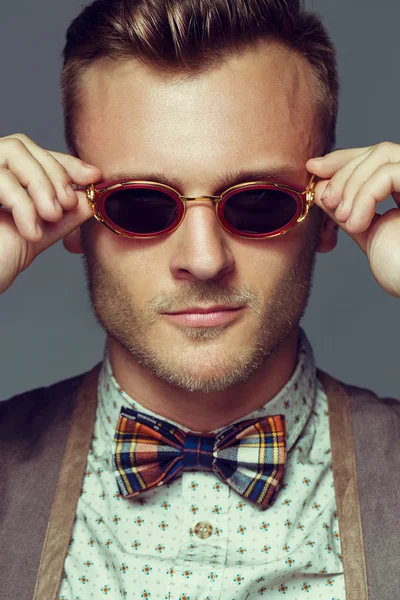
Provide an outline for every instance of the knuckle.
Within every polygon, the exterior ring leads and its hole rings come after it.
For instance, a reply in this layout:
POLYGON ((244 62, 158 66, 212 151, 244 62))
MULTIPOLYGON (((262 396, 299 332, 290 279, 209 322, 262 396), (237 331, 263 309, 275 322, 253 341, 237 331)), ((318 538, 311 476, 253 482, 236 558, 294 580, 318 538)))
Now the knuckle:
POLYGON ((31 143, 32 143, 32 140, 25 134, 21 133, 17 133, 11 135, 4 139, 14 140, 18 141, 21 144, 26 147, 27 146, 31 143))
POLYGON ((10 148, 10 152, 19 152, 27 149, 26 148, 26 147, 22 140, 16 137, 10 137, 4 139, 4 144, 5 146, 10 148))
POLYGON ((13 133, 11 137, 18 139, 20 139, 22 141, 27 141, 31 139, 25 134, 23 133, 15 133, 14 135, 13 133))
POLYGON ((378 151, 382 151, 386 153, 392 151, 395 145, 393 142, 389 141, 379 142, 375 147, 375 150, 378 151))

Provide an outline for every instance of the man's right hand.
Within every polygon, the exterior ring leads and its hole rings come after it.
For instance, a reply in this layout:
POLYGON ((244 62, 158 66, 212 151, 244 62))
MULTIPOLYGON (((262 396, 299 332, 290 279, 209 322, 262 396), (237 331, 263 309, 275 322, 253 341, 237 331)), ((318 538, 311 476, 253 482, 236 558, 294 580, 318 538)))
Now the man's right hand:
POLYGON ((0 138, 0 203, 4 208, 0 208, 0 294, 9 288, 18 275, 31 264, 37 255, 72 232, 93 215, 84 190, 73 189, 72 185, 84 186, 101 180, 101 171, 95 166, 86 167, 81 160, 70 155, 46 150, 40 147, 24 134, 14 134, 0 138))

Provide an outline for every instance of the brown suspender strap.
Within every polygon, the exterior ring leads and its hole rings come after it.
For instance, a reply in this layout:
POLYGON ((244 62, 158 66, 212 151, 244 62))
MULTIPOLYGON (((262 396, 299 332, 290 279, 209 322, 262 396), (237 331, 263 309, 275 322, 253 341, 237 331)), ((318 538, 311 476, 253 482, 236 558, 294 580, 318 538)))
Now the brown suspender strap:
POLYGON ((327 394, 328 402, 332 457, 332 465, 337 506, 338 512, 345 580, 346 596, 347 600, 369 600, 366 567, 357 480, 356 463, 352 422, 352 417, 349 397, 344 388, 336 380, 318 369, 317 375, 327 394))
POLYGON ((33 600, 55 600, 57 597, 76 513, 76 508, 79 497, 90 446, 97 404, 97 382, 101 364, 100 362, 87 374, 79 390, 73 414, 71 427, 67 442, 50 516, 42 551, 33 600))

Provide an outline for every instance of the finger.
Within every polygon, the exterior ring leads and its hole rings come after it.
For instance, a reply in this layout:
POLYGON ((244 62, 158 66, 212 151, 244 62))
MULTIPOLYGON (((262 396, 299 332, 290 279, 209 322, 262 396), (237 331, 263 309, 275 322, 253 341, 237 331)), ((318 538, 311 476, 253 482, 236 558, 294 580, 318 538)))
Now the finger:
MULTIPOLYGON (((50 221, 55 221, 61 217, 62 211, 61 207, 58 201, 55 189, 45 170, 40 162, 38 162, 23 142, 16 138, 10 138, 0 141, 0 167, 5 167, 15 176, 23 188, 27 188, 29 196, 31 197, 38 213, 43 219, 50 221)), ((8 199, 3 197, 2 203, 8 207, 14 203, 12 196, 8 199)))
POLYGON ((37 251, 39 254, 57 242, 66 237, 79 227, 86 221, 93 217, 93 212, 87 200, 85 192, 80 191, 77 192, 78 200, 78 204, 74 209, 63 212, 62 218, 57 223, 43 223, 43 236, 38 245, 37 251))
POLYGON ((337 218, 343 222, 347 221, 352 211, 353 203, 356 196, 362 187, 376 171, 381 166, 387 164, 391 164, 396 161, 400 161, 400 145, 383 143, 376 146, 374 148, 365 160, 360 163, 346 183, 341 193, 341 203, 336 214, 337 218))
POLYGON ((356 233, 363 232, 368 228, 375 213, 376 205, 384 200, 394 191, 400 191, 400 163, 390 164, 386 163, 378 167, 375 171, 361 187, 353 200, 350 214, 346 224, 347 230, 356 233))
POLYGON ((341 201, 343 189, 346 183, 354 171, 358 166, 361 163, 368 157, 371 151, 369 148, 367 151, 354 157, 346 163, 340 168, 330 177, 328 185, 326 187, 321 199, 325 206, 331 209, 336 209, 341 201))
POLYGON ((330 208, 328 207, 323 205, 322 200, 321 200, 328 185, 329 185, 330 181, 329 179, 325 180, 318 180, 314 187, 315 197, 315 203, 324 208, 330 208))
POLYGON ((28 241, 37 241, 41 238, 42 232, 39 224, 37 211, 31 197, 25 191, 21 186, 18 180, 10 170, 0 167, 0 203, 11 211, 14 222, 20 234, 28 241))
POLYGON ((313 158, 309 159, 306 164, 306 167, 309 172, 315 174, 321 178, 326 179, 330 178, 340 169, 350 161, 356 159, 360 156, 369 152, 375 147, 373 146, 368 146, 366 147, 358 148, 342 149, 331 152, 323 157, 313 158))
POLYGON ((370 222, 370 225, 367 230, 362 232, 358 232, 348 231, 347 224, 339 221, 338 220, 335 215, 335 210, 330 209, 324 205, 321 201, 321 193, 324 188, 324 185, 326 185, 326 181, 319 181, 315 189, 319 188, 318 192, 315 196, 315 204, 321 208, 338 226, 350 236, 365 254, 367 254, 367 248, 369 232, 371 228, 380 217, 382 216, 378 214, 374 214, 370 222))
MULTIPOLYGON (((75 190, 66 190, 66 185, 77 186, 71 182, 71 178, 63 166, 49 153, 40 148, 26 136, 18 133, 17 137, 9 136, 0 139, 0 166, 3 185, 0 181, 0 200, 1 204, 12 211, 15 216, 15 224, 21 235, 31 241, 37 240, 40 233, 38 227, 39 217, 45 221, 55 222, 62 218, 63 210, 71 209, 77 205, 78 199, 75 190), (58 188, 63 190, 63 197, 54 189, 53 180, 58 188), (13 177, 6 176, 6 172, 10 173, 13 177)), ((95 181, 102 173, 95 167, 90 168, 84 167, 82 161, 70 157, 72 161, 66 161, 73 165, 76 172, 80 169, 81 175, 77 177, 78 183, 95 181)))
POLYGON ((101 178, 101 171, 96 167, 91 165, 87 165, 81 160, 69 155, 56 152, 51 152, 40 147, 27 136, 23 134, 14 134, 1 139, 16 139, 22 142, 36 160, 40 163, 49 179, 53 185, 57 199, 62 208, 68 209, 77 205, 78 200, 73 189, 73 183, 83 185, 97 181, 101 178))
POLYGON ((89 165, 80 159, 67 154, 60 153, 55 151, 48 151, 66 170, 69 174, 73 182, 80 185, 85 186, 91 183, 94 183, 100 180, 102 176, 101 170, 97 167, 93 165, 89 165))

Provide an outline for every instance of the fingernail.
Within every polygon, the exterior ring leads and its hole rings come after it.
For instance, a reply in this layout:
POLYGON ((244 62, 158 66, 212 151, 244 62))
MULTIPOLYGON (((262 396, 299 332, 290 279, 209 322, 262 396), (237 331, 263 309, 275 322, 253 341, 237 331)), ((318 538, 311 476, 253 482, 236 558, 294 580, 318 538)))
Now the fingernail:
POLYGON ((315 157, 311 158, 311 160, 320 161, 324 159, 323 155, 322 157, 315 157))
POLYGON ((71 185, 69 183, 65 188, 66 192, 68 196, 73 197, 75 196, 75 193, 71 185))
POLYGON ((36 232, 40 235, 42 234, 42 230, 38 222, 36 224, 36 232))
POLYGON ((342 200, 341 200, 337 208, 337 210, 341 210, 342 209, 344 205, 344 201, 342 200))
POLYGON ((86 168, 90 169, 94 169, 98 168, 94 166, 83 162, 82 165, 83 166, 86 168))
POLYGON ((54 201, 54 205, 57 210, 62 210, 61 206, 58 201, 57 198, 54 198, 53 203, 54 201))

